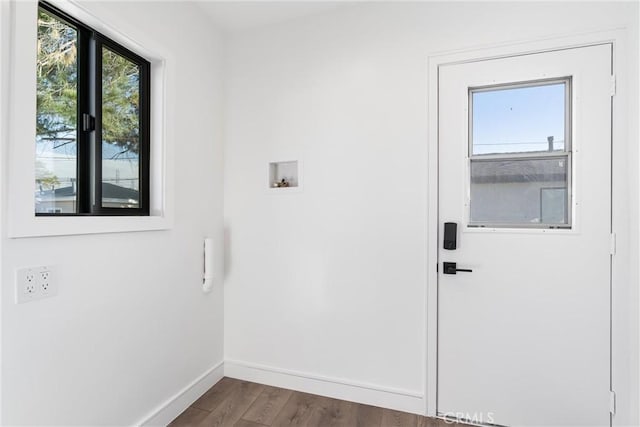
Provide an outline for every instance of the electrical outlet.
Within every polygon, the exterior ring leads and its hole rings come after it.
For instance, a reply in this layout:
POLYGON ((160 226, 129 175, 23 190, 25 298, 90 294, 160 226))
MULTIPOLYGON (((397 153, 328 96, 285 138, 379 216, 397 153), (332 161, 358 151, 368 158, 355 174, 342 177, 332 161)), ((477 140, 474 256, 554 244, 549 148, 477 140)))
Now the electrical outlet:
POLYGON ((55 281, 53 272, 50 267, 45 266, 39 269, 36 274, 36 286, 41 298, 57 295, 57 289, 55 281))
POLYGON ((31 268, 17 269, 16 276, 16 303, 22 303, 37 299, 37 293, 36 272, 31 268))
POLYGON ((35 267, 19 269, 16 273, 16 303, 19 304, 53 296, 57 294, 57 286, 55 280, 54 273, 50 267, 44 266, 40 267, 35 267))

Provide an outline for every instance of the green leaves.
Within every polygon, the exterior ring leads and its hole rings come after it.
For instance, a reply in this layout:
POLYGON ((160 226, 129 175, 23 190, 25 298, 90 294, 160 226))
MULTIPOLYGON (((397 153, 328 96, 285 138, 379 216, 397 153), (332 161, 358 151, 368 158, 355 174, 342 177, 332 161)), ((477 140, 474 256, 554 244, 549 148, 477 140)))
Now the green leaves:
POLYGON ((123 152, 129 152, 138 153, 140 144, 139 135, 139 71, 138 66, 118 54, 103 47, 102 58, 102 126, 103 140, 121 147, 123 152))
POLYGON ((71 131, 75 131, 77 124, 77 31, 43 11, 39 11, 38 22, 37 88, 37 135, 53 140, 59 137, 66 137, 71 131))
MULTIPOLYGON (((78 33, 76 29, 58 19, 45 11, 40 10, 38 16, 37 95, 37 133, 39 140, 58 141, 63 142, 75 137, 78 121, 78 33)), ((122 152, 138 153, 140 145, 139 114, 140 97, 139 88, 140 72, 137 65, 124 57, 103 47, 102 57, 102 141, 120 147, 122 152)))

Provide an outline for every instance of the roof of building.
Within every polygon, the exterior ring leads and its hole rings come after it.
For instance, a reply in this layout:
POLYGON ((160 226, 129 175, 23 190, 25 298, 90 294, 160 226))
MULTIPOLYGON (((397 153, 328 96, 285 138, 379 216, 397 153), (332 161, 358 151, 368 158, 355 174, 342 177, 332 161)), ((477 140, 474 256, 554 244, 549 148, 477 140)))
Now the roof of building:
POLYGON ((536 182, 565 182, 567 179, 567 174, 566 159, 551 158, 543 160, 537 159, 475 161, 472 162, 472 182, 477 184, 494 183, 513 183, 536 182))
MULTIPOLYGON (((139 200, 139 191, 109 183, 102 183, 102 197, 106 199, 125 200, 139 200)), ((57 199, 68 197, 76 197, 76 190, 75 186, 69 186, 65 187, 57 188, 53 191, 49 190, 41 192, 41 197, 53 196, 57 199)))

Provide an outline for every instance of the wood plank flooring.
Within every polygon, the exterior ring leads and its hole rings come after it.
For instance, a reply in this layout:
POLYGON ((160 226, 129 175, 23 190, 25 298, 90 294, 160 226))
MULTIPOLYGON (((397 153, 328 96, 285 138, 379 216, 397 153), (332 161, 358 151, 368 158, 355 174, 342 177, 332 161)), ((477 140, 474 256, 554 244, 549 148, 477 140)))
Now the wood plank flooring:
POLYGON ((449 427, 453 425, 440 420, 402 412, 319 396, 225 377, 203 395, 171 423, 171 427, 193 426, 202 427, 286 427, 301 426, 308 427, 449 427))

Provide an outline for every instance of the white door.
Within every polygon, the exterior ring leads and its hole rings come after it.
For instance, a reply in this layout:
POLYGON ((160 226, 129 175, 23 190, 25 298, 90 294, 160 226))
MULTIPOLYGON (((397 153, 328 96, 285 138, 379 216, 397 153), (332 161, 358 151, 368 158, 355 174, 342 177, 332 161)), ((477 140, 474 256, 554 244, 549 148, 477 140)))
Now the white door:
POLYGON ((442 66, 439 70, 439 216, 440 224, 438 290, 438 413, 488 424, 533 426, 610 425, 610 293, 611 205, 611 44, 600 45, 442 66), (444 249, 444 222, 457 223, 456 250, 444 249), (442 262, 455 262, 458 269, 472 270, 455 272, 450 264, 446 272, 442 262))

